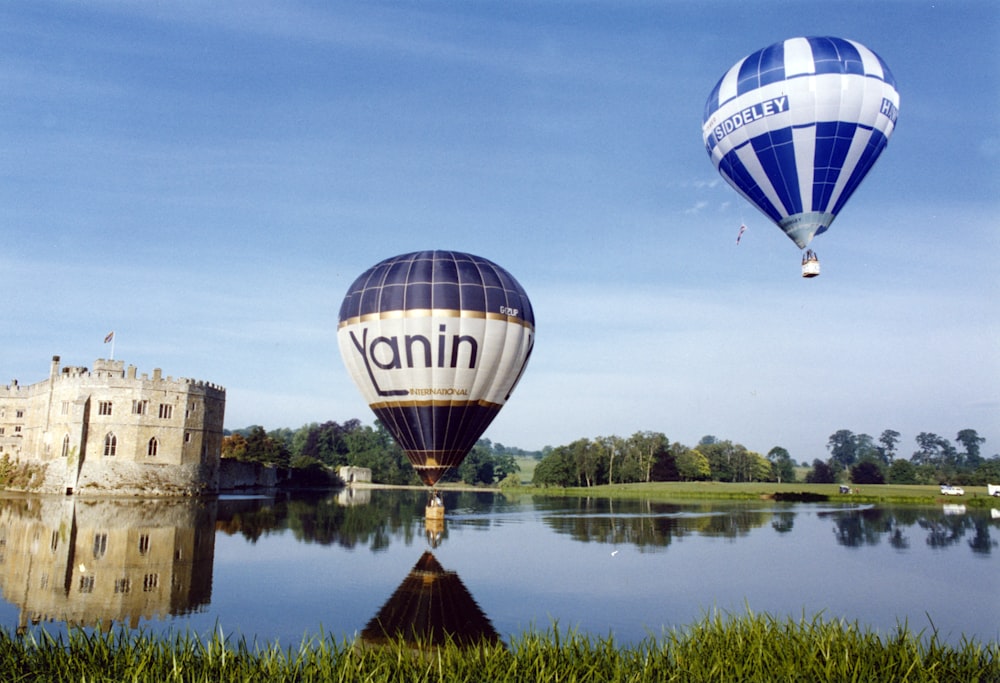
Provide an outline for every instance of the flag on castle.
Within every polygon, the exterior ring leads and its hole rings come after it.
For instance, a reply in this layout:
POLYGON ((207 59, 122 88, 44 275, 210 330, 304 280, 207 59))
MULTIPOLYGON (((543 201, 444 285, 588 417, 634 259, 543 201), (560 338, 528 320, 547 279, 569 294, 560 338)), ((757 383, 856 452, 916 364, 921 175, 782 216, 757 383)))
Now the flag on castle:
POLYGON ((109 332, 104 339, 104 343, 106 344, 112 342, 114 338, 114 331, 109 332))

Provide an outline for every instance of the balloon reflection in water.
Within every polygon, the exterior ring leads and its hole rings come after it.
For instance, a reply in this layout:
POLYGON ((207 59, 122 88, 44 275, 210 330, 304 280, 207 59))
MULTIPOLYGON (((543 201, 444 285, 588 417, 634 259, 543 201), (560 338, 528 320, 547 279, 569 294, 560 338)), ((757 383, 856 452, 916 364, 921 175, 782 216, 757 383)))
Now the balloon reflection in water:
POLYGON ((445 570, 428 550, 421 557, 404 581, 361 632, 361 640, 368 645, 390 645, 401 641, 416 647, 436 647, 449 643, 464 647, 496 644, 501 642, 498 633, 455 572, 445 570))

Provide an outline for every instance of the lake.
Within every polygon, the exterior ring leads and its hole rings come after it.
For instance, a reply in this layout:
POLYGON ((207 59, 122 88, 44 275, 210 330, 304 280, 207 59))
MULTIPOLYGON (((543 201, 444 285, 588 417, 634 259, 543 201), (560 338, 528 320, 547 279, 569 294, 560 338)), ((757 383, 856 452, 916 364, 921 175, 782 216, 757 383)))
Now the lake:
POLYGON ((842 504, 700 501, 673 503, 446 491, 447 517, 438 525, 424 520, 425 493, 418 490, 361 490, 317 494, 224 496, 217 499, 127 500, 16 496, 0 497, 0 624, 8 629, 64 631, 69 624, 89 627, 126 625, 156 632, 224 633, 260 642, 297 646, 306 637, 328 635, 376 641, 387 633, 417 631, 468 639, 508 639, 529 630, 568 629, 630 645, 672 627, 684 627, 717 610, 730 613, 765 612, 776 616, 842 618, 889 633, 900 623, 957 644, 964 635, 986 642, 1000 636, 1000 510, 959 506, 893 507, 842 504))

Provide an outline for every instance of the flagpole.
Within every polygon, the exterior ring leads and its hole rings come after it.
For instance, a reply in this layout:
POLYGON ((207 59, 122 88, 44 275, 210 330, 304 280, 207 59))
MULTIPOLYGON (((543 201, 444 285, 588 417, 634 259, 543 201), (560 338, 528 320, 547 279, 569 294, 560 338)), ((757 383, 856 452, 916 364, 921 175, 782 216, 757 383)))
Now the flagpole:
POLYGON ((115 345, 115 336, 112 336, 111 345, 111 352, 109 361, 110 360, 114 361, 115 345))

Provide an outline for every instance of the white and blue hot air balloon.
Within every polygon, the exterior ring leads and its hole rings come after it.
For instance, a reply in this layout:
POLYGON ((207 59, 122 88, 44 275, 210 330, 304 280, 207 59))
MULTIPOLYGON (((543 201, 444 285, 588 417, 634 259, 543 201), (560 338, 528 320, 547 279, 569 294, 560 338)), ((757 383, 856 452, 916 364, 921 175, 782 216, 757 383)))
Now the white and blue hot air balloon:
POLYGON ((433 487, 448 469, 459 465, 503 406, 519 380, 530 357, 534 340, 534 313, 523 287, 505 270, 487 259, 460 252, 438 250, 409 253, 383 260, 360 275, 349 288, 339 312, 338 343, 346 368, 374 413, 397 440, 424 483, 433 487))
MULTIPOLYGON (((729 184, 773 221, 801 250, 806 248, 814 236, 825 232, 883 151, 895 127, 900 103, 894 78, 883 59, 859 42, 833 37, 795 37, 758 51, 737 62, 719 81, 706 102, 702 137, 714 166, 729 184)), ((810 250, 803 261, 803 277, 818 275, 819 266, 810 250)))

